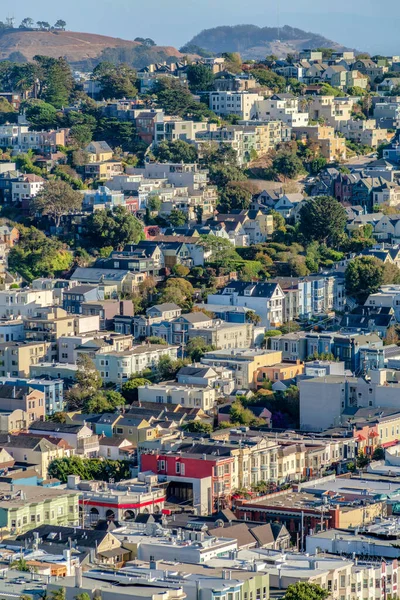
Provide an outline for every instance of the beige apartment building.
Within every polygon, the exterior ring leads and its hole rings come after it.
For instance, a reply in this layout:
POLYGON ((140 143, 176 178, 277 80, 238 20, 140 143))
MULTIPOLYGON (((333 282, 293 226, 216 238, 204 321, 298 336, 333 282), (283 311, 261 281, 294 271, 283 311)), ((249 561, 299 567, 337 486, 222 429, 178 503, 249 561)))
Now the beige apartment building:
POLYGON ((29 317, 25 319, 24 324, 25 334, 28 341, 51 342, 51 360, 58 361, 58 347, 57 340, 62 336, 71 336, 75 334, 74 317, 62 308, 55 306, 41 308, 37 311, 34 317, 29 317))
POLYGON ((44 361, 51 361, 52 344, 48 342, 42 342, 12 342, 0 344, 0 376, 4 377, 9 374, 13 377, 28 377, 30 374, 30 367, 44 361))
POLYGON ((250 389, 255 387, 255 373, 259 368, 273 365, 282 361, 282 353, 278 351, 238 348, 229 350, 218 350, 207 352, 201 360, 202 363, 211 366, 223 366, 233 370, 235 377, 235 385, 240 389, 250 389))
POLYGON ((314 126, 302 127, 297 127, 292 130, 297 139, 304 141, 311 141, 319 145, 321 157, 322 156, 328 160, 326 161, 343 160, 346 158, 346 148, 345 139, 336 135, 334 127, 326 125, 312 125, 314 126))
POLYGON ((354 102, 353 98, 337 98, 333 96, 313 96, 308 108, 310 119, 317 121, 320 119, 324 119, 325 123, 333 127, 336 131, 340 129, 342 123, 351 119, 351 114, 354 102))

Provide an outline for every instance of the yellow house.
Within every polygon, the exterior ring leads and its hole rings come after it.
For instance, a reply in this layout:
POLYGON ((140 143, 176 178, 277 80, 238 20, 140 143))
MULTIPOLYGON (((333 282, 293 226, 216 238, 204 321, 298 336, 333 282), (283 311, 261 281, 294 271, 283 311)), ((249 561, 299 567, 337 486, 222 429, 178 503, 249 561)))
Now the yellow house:
POLYGON ((33 341, 29 342, 10 342, 0 344, 0 376, 7 376, 8 373, 13 377, 26 377, 30 375, 30 367, 36 365, 41 362, 52 360, 51 353, 51 343, 42 341, 33 341))
POLYGON ((113 158, 113 151, 109 145, 104 141, 99 141, 97 142, 92 142, 87 145, 85 149, 89 156, 88 159, 90 163, 102 162, 109 161, 113 158))
POLYGON ((139 417, 138 418, 126 416, 124 416, 114 425, 113 432, 115 435, 122 436, 136 446, 139 442, 143 442, 155 439, 157 436, 157 429, 151 426, 148 421, 139 417))

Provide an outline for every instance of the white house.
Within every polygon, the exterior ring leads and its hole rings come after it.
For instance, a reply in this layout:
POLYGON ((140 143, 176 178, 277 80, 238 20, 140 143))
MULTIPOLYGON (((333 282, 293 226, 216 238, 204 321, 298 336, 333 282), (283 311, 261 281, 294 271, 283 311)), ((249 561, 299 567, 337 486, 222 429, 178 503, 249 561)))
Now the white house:
POLYGON ((283 301, 285 296, 279 284, 277 283, 268 283, 235 281, 231 281, 226 287, 217 293, 209 295, 207 301, 211 304, 220 304, 224 305, 229 304, 233 306, 244 306, 256 312, 261 318, 261 325, 270 328, 277 327, 283 323, 284 316, 283 309, 283 301))
POLYGON ((40 191, 44 185, 45 181, 42 177, 32 174, 25 174, 20 176, 16 182, 12 182, 12 202, 21 202, 28 199, 35 197, 40 191))
POLYGON ((139 401, 152 402, 163 404, 171 403, 176 405, 180 405, 186 408, 200 408, 205 411, 209 411, 214 407, 216 395, 215 389, 211 387, 199 386, 184 384, 149 384, 138 388, 138 397, 139 401))
POLYGON ((220 92, 211 92, 209 98, 209 108, 219 115, 224 115, 235 114, 241 117, 241 119, 251 119, 255 117, 256 113, 256 103, 262 101, 264 97, 257 93, 245 92, 239 92, 224 91, 220 92))
POLYGON ((269 121, 279 120, 285 123, 291 127, 296 127, 307 126, 309 123, 309 117, 308 113, 299 111, 299 100, 291 94, 275 94, 269 98, 258 100, 255 104, 256 117, 260 120, 269 121))

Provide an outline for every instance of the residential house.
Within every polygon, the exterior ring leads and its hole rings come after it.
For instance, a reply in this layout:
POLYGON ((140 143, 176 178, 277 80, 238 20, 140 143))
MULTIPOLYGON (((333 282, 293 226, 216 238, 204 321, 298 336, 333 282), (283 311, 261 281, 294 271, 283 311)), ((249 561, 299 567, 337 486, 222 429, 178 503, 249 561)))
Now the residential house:
POLYGON ((30 210, 30 200, 40 192, 45 182, 43 178, 37 175, 31 174, 25 174, 18 177, 11 185, 11 201, 21 203, 24 210, 30 210))
POLYGON ((112 160, 104 162, 91 162, 84 166, 84 173, 85 177, 98 181, 105 181, 119 175, 123 174, 123 166, 121 161, 115 160, 112 160))
POLYGON ((94 163, 105 162, 110 161, 113 157, 113 151, 109 145, 104 141, 100 141, 96 142, 92 141, 85 147, 85 151, 89 156, 89 162, 94 163))
POLYGON ((255 374, 260 367, 269 366, 282 361, 282 353, 269 350, 249 349, 241 349, 237 348, 229 350, 217 350, 206 352, 201 359, 201 363, 210 367, 223 367, 232 370, 234 374, 236 388, 240 390, 251 389, 255 387, 255 374))
POLYGON ((60 458, 68 457, 73 454, 73 450, 69 444, 63 440, 58 440, 52 436, 44 436, 28 434, 12 435, 0 434, 0 446, 6 449, 16 462, 29 465, 34 468, 43 479, 48 478, 48 468, 50 463, 54 460, 60 458))
POLYGON ((139 404, 141 401, 148 402, 153 402, 163 404, 172 404, 179 405, 185 408, 200 408, 205 412, 211 411, 214 406, 216 398, 216 390, 212 387, 197 387, 193 385, 174 383, 169 383, 151 384, 147 384, 138 388, 138 396, 139 404))
POLYGON ((63 308, 67 313, 78 314, 82 314, 82 304, 85 302, 104 300, 104 294, 99 288, 99 286, 79 285, 69 290, 64 291, 63 296, 63 308))
POLYGON ((310 118, 306 112, 301 112, 299 106, 299 99, 291 94, 287 93, 273 94, 270 98, 264 99, 257 99, 255 106, 256 118, 260 120, 271 121, 269 120, 275 121, 279 120, 282 121, 291 127, 307 126, 310 118))
POLYGON ((333 127, 329 126, 323 126, 319 124, 313 126, 303 127, 296 127, 292 130, 297 139, 314 142, 319 148, 321 156, 327 159, 328 162, 344 160, 346 157, 346 148, 345 139, 336 135, 333 127))
POLYGON ((0 376, 4 377, 10 375, 13 377, 28 377, 30 374, 30 367, 46 360, 51 360, 52 346, 50 342, 7 342, 0 344, 0 359, 1 363, 0 370, 0 376))
POLYGON ((149 422, 141 417, 136 417, 133 415, 123 415, 117 422, 113 428, 113 433, 126 439, 137 448, 138 443, 142 442, 151 441, 157 437, 157 429, 153 426, 151 426, 149 422))
POLYGON ((32 434, 42 436, 51 436, 52 438, 61 439, 68 443, 78 454, 82 454, 87 457, 95 457, 98 455, 99 445, 98 436, 93 434, 92 430, 86 425, 76 425, 72 424, 36 421, 30 424, 29 431, 32 434))
POLYGON ((208 296, 207 301, 211 304, 230 304, 234 306, 244 306, 256 312, 261 318, 261 324, 268 328, 277 327, 284 321, 283 306, 284 294, 278 283, 260 283, 231 281, 226 287, 217 293, 208 296))
POLYGON ((211 110, 217 114, 222 116, 232 114, 236 114, 242 119, 251 119, 255 116, 257 111, 256 107, 256 103, 262 101, 263 97, 256 93, 246 91, 238 92, 225 91, 221 92, 211 92, 209 96, 209 106, 211 110))
POLYGON ((118 352, 109 352, 102 354, 97 354, 95 358, 96 367, 105 383, 112 383, 121 384, 130 378, 134 373, 141 373, 147 369, 155 369, 159 361, 162 356, 169 356, 172 360, 177 360, 177 346, 160 345, 154 344, 145 344, 147 345, 137 346, 129 350, 118 352))
POLYGON ((15 430, 27 429, 32 422, 36 420, 44 420, 46 415, 44 393, 41 391, 14 385, 1 384, 0 387, 0 412, 3 413, 10 411, 20 410, 23 415, 23 421, 18 423, 14 423, 15 430))
POLYGON ((100 439, 99 444, 99 456, 111 460, 127 460, 131 454, 134 449, 134 447, 130 441, 122 436, 120 437, 115 436, 113 437, 104 437, 100 439))
POLYGON ((0 490, 3 498, 0 502, 0 527, 2 531, 14 534, 31 530, 33 525, 45 524, 50 525, 66 525, 77 526, 79 522, 79 512, 78 505, 79 493, 75 491, 61 490, 47 487, 23 485, 16 486, 12 484, 0 483, 0 490))
POLYGON ((54 379, 50 380, 46 379, 31 379, 23 378, 1 377, 0 380, 0 385, 18 386, 20 388, 24 388, 27 393, 29 389, 38 390, 44 394, 45 402, 45 415, 51 415, 56 412, 61 412, 65 409, 64 402, 64 381, 60 379, 54 379))

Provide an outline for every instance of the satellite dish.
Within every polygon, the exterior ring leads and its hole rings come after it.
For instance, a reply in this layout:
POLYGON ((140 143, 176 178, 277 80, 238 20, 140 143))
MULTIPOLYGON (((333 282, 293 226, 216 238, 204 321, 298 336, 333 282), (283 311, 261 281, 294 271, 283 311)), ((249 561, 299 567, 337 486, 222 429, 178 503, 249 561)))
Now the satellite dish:
POLYGON ((224 527, 224 521, 221 519, 217 519, 215 523, 215 527, 224 527))

